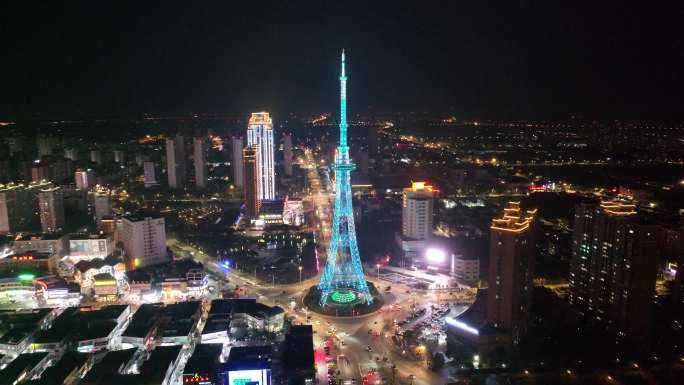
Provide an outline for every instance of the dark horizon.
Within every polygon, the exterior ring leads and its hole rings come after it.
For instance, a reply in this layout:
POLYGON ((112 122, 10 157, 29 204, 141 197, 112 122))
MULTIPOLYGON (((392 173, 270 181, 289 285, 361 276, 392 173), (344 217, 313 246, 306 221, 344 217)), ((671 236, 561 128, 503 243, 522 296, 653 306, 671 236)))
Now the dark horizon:
POLYGON ((279 3, 252 5, 244 2, 216 8, 175 6, 166 2, 153 4, 74 4, 8 5, 3 13, 5 57, 0 104, 0 118, 15 119, 30 116, 120 116, 146 113, 231 112, 265 109, 281 115, 290 111, 336 111, 339 53, 343 47, 348 55, 350 115, 372 111, 416 111, 447 112, 461 118, 502 119, 565 119, 571 116, 604 120, 684 120, 681 99, 684 39, 677 29, 683 9, 649 9, 626 5, 594 4, 590 7, 574 4, 510 5, 491 6, 438 3, 311 4, 301 8, 279 3))

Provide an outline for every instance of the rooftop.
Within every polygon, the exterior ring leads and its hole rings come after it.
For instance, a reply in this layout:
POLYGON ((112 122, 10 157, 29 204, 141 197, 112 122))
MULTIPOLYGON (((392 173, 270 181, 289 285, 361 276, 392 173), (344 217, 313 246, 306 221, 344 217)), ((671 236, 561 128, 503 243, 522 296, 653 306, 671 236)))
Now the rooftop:
POLYGON ((264 369, 270 367, 271 346, 236 346, 231 348, 227 362, 223 366, 224 370, 237 369, 264 369))
POLYGON ((311 325, 299 325, 291 327, 289 332, 285 337, 284 353, 283 358, 284 367, 290 370, 313 370, 314 364, 313 330, 311 325))
POLYGON ((62 239, 66 235, 62 234, 52 233, 43 234, 21 233, 14 238, 14 242, 38 241, 45 241, 62 239))
POLYGON ((622 201, 612 200, 614 201, 602 201, 600 205, 601 207, 607 214, 615 216, 626 216, 633 215, 637 213, 636 209, 636 205, 627 203, 622 201))
POLYGON ((74 371, 83 366, 87 361, 90 355, 74 352, 67 352, 62 357, 55 365, 48 368, 43 372, 40 379, 31 383, 37 385, 45 385, 62 384, 67 377, 74 371))
POLYGON ((261 112, 257 112, 251 113, 251 115, 249 119, 249 125, 258 125, 256 124, 265 125, 272 125, 272 120, 268 112, 263 111, 261 112))
POLYGON ((112 376, 117 375, 120 368, 129 362, 137 350, 138 349, 127 349, 123 350, 113 351, 108 352, 104 358, 98 363, 93 366, 93 367, 79 383, 81 385, 98 385, 102 384, 105 378, 112 376))
POLYGON ((510 201, 504 209, 503 215, 499 218, 494 218, 492 221, 491 229, 509 232, 521 232, 529 228, 530 225, 533 221, 536 215, 537 211, 536 209, 523 211, 520 206, 520 202, 516 202, 510 201))
POLYGON ((261 303, 256 302, 256 299, 215 299, 212 302, 209 314, 214 315, 222 314, 227 315, 244 313, 256 317, 260 317, 262 316, 271 317, 285 312, 281 307, 277 306, 271 307, 261 303))
POLYGON ((192 355, 188 360, 183 373, 200 373, 215 372, 219 365, 219 361, 223 348, 223 344, 203 344, 197 345, 192 355))
POLYGON ((22 354, 11 362, 2 370, 0 370, 0 383, 5 384, 12 384, 24 370, 31 370, 49 354, 45 352, 38 353, 22 354))
POLYGON ((163 304, 143 304, 134 314, 127 328, 122 334, 122 336, 144 338, 157 321, 157 316, 162 313, 163 304))

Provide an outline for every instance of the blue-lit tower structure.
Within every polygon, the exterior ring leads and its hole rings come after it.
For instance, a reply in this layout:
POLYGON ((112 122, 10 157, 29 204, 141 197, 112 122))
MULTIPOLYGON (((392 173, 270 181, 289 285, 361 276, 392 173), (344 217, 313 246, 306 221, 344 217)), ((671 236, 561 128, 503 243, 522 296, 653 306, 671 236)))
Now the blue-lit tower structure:
POLYGON ((350 173, 355 167, 349 156, 349 148, 347 142, 346 94, 345 54, 342 50, 341 63, 340 90, 340 136, 336 159, 334 164, 336 191, 330 243, 327 255, 327 261, 318 287, 321 293, 320 302, 321 307, 325 306, 330 299, 337 303, 347 303, 358 300, 369 304, 373 302, 364 274, 359 254, 354 223, 350 179, 350 173))

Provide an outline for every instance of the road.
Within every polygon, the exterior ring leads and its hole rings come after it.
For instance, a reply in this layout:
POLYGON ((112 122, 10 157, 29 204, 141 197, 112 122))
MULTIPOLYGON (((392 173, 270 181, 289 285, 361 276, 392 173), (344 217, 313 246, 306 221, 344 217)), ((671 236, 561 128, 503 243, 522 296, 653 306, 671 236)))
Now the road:
MULTIPOLYGON (((382 290, 385 304, 380 311, 366 316, 343 318, 325 316, 308 311, 303 306, 303 298, 309 288, 318 283, 318 274, 294 284, 273 286, 270 282, 256 282, 253 277, 230 271, 196 248, 170 240, 172 244, 190 252, 194 259, 203 263, 206 269, 219 280, 224 277, 244 289, 244 294, 270 306, 277 305, 285 308, 295 324, 311 324, 314 330, 314 344, 317 351, 318 384, 328 384, 327 364, 319 357, 325 357, 324 345, 329 344, 330 354, 327 359, 340 364, 334 368, 341 373, 337 379, 350 384, 352 379, 361 385, 366 375, 369 383, 405 384, 426 385, 446 384, 449 380, 441 377, 428 369, 425 359, 419 359, 394 343, 392 339, 395 320, 401 320, 407 317, 412 304, 425 305, 438 302, 437 295, 431 291, 419 292, 401 283, 391 283, 381 280, 369 273, 366 278, 380 288, 392 287, 389 291, 382 290), (396 309, 391 311, 389 305, 396 309)), ((307 197, 314 205, 308 222, 316 234, 319 260, 318 273, 322 270, 328 245, 327 240, 330 231, 331 197, 322 187, 313 151, 306 149, 304 165, 307 169, 310 189, 307 197)))

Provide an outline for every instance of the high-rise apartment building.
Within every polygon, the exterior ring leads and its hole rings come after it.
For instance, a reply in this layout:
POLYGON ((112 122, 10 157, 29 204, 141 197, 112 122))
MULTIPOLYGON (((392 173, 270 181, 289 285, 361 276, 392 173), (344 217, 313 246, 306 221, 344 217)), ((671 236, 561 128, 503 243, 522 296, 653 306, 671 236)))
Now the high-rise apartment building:
POLYGON ((166 151, 167 173, 169 187, 175 189, 183 187, 186 179, 186 169, 185 165, 186 161, 185 156, 184 140, 182 136, 178 135, 174 138, 166 138, 166 151))
POLYGON ((77 189, 84 191, 88 190, 95 185, 95 172, 91 169, 84 170, 79 168, 75 173, 74 179, 77 189))
POLYGON ((45 180, 50 180, 49 169, 47 162, 38 162, 33 164, 31 168, 31 180, 34 182, 39 182, 45 180))
POLYGON ((78 159, 78 149, 74 147, 66 147, 64 150, 64 157, 73 161, 77 161, 78 159))
POLYGON ((635 204, 618 201, 605 201, 600 203, 594 202, 583 202, 576 205, 575 210, 571 265, 570 270, 570 301, 583 314, 605 324, 614 329, 619 335, 644 344, 649 341, 651 333, 651 319, 654 300, 658 261, 661 248, 658 243, 663 228, 643 222, 637 213, 635 204))
POLYGON ((146 161, 143 163, 144 177, 144 186, 147 188, 159 185, 157 177, 158 175, 158 170, 156 164, 150 161, 146 161))
POLYGON ((103 163, 103 159, 102 152, 100 149, 94 149, 90 150, 90 159, 92 163, 98 164, 98 165, 103 163))
POLYGON ((245 213, 249 218, 254 219, 258 216, 261 203, 259 191, 260 186, 259 182, 260 178, 260 168, 258 167, 259 161, 258 162, 260 149, 258 145, 252 145, 243 149, 244 173, 245 182, 244 184, 245 206, 245 213))
POLYGON ((110 190, 104 189, 99 189, 90 193, 90 212, 98 230, 102 229, 101 221, 103 217, 110 216, 112 215, 112 201, 111 194, 110 190))
POLYGON ((232 137, 232 159, 233 173, 234 185, 237 187, 242 187, 244 184, 244 173, 243 150, 243 137, 232 137))
POLYGON ((509 202, 501 217, 493 219, 490 229, 490 252, 488 276, 488 287, 486 314, 487 322, 496 328, 508 334, 513 344, 517 344, 526 331, 533 286, 535 247, 533 225, 537 210, 526 210, 521 209, 519 202, 509 202))
POLYGON ((142 267, 167 262, 165 223, 164 218, 160 217, 140 216, 127 216, 122 219, 123 226, 121 239, 124 245, 124 250, 129 261, 133 268, 142 267))
POLYGON ((200 137, 195 137, 193 140, 193 161, 195 173, 195 180, 197 188, 205 188, 207 184, 206 156, 206 144, 204 138, 200 137))
POLYGON ((292 135, 289 133, 284 133, 283 136, 283 152, 284 168, 285 174, 289 176, 292 175, 292 164, 293 160, 292 143, 292 135))
POLYGON ((434 199, 437 192, 432 186, 428 185, 424 182, 413 182, 411 186, 403 189, 402 204, 402 235, 413 240, 427 240, 431 238, 433 227, 433 217, 434 199))
POLYGON ((259 177, 258 183, 259 185, 259 198, 262 200, 271 200, 275 199, 275 183, 274 160, 273 125, 272 120, 268 112, 257 112, 251 114, 247 132, 247 146, 259 145, 258 159, 259 177))
POLYGON ((57 187, 48 187, 50 188, 41 189, 38 194, 39 213, 42 231, 44 233, 58 233, 63 231, 65 222, 64 207, 64 197, 61 188, 57 187))
POLYGON ((39 183, 31 183, 28 185, 16 184, 0 185, 0 234, 14 233, 21 231, 37 231, 40 227, 40 220, 38 198, 38 194, 41 190, 52 188, 51 182, 41 182, 39 183))
POLYGON ((44 135, 38 135, 36 138, 36 143, 38 158, 52 154, 54 145, 54 138, 50 136, 44 135))
POLYGON ((114 157, 114 161, 119 164, 125 164, 125 152, 122 150, 114 150, 113 153, 114 157))

